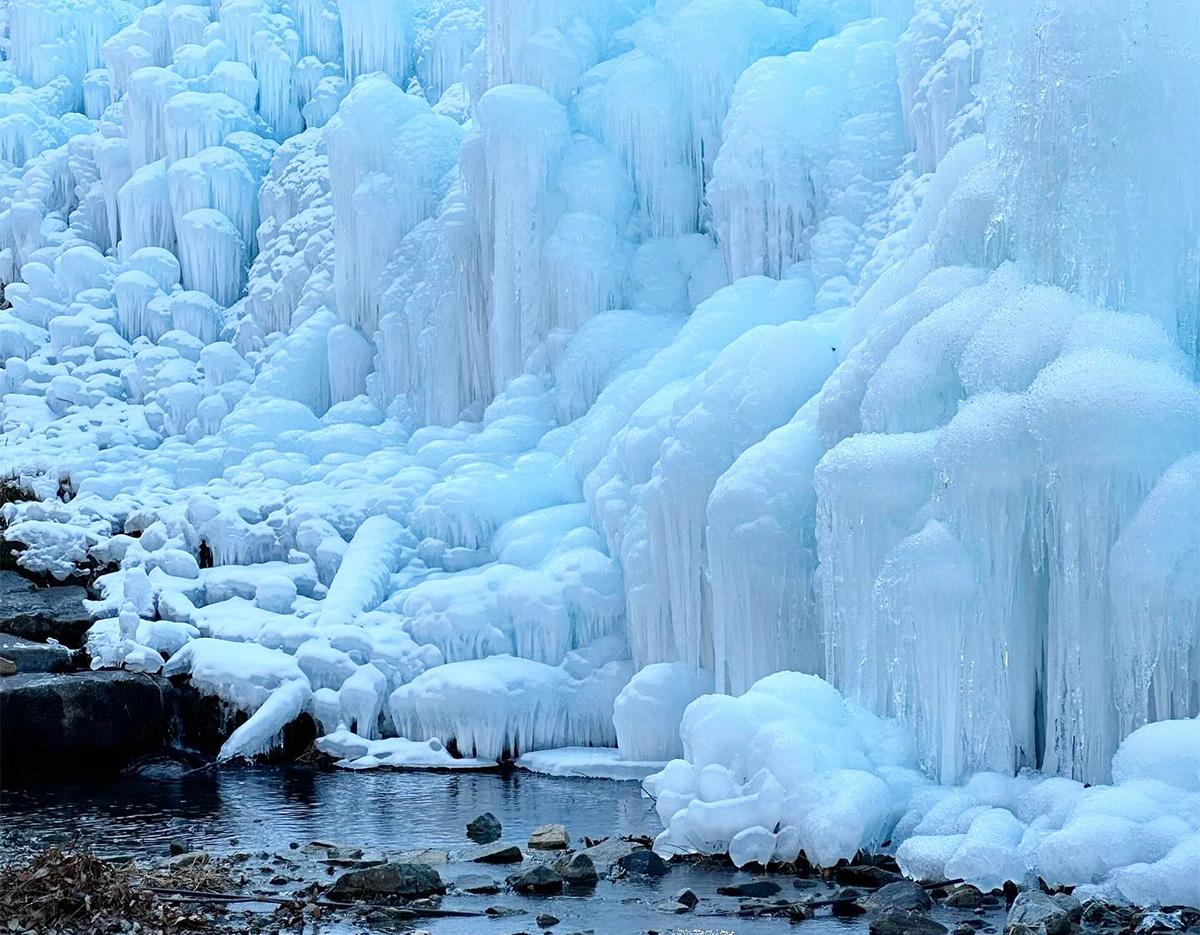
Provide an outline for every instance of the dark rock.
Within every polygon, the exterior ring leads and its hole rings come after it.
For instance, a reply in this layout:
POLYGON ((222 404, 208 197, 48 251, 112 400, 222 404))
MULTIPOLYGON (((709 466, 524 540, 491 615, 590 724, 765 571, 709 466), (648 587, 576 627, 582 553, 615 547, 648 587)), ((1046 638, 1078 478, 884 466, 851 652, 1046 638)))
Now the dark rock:
POLYGON ((833 878, 838 885, 876 889, 904 879, 900 874, 871 864, 853 864, 848 866, 837 868, 834 873, 833 878))
POLYGON ((944 900, 944 905, 951 908, 964 909, 972 909, 980 907, 984 904, 983 894, 973 885, 964 883, 953 887, 949 890, 944 900))
POLYGON ((490 917, 496 918, 500 918, 527 914, 527 910, 514 907, 502 906, 491 906, 485 909, 485 914, 490 917))
POLYGON ((868 911, 879 912, 889 909, 896 909, 904 911, 924 911, 932 908, 932 901, 928 893, 913 881, 901 880, 886 885, 863 899, 862 904, 868 911))
POLYGON ((190 849, 186 843, 178 839, 173 839, 169 844, 169 852, 170 856, 177 856, 188 853, 190 849))
POLYGON ((870 920, 869 928, 871 935, 947 935, 947 928, 929 917, 918 912, 910 912, 890 906, 870 920))
POLYGON ((466 825, 466 833, 468 838, 478 844, 490 844, 499 840, 502 834, 502 826, 498 819, 490 812, 484 812, 466 825))
POLYGON ((831 898, 831 912, 835 917, 844 918, 852 918, 862 915, 867 911, 862 905, 863 894, 856 889, 846 888, 836 892, 831 898))
POLYGON ((565 827, 560 824, 549 824, 538 827, 531 833, 528 843, 528 848, 536 850, 564 850, 570 847, 570 838, 565 827))
POLYGON ((0 762, 6 774, 69 765, 105 766, 126 761, 166 745, 174 713, 172 685, 160 677, 125 671, 110 670, 64 674, 27 673, 0 679, 0 723, 4 723, 0 762))
POLYGON ((12 571, 0 571, 0 631, 35 642, 45 642, 53 638, 65 646, 75 648, 82 646, 84 637, 92 622, 83 602, 86 595, 84 588, 76 586, 42 587, 12 571))
POLYGON ((590 858, 601 875, 608 875, 618 863, 620 859, 642 848, 638 845, 614 837, 606 839, 586 848, 580 852, 590 858))
POLYGON ((669 865, 660 857, 651 850, 642 847, 620 858, 617 862, 617 866, 627 873, 645 876, 661 876, 669 873, 669 865))
POLYGON ((371 867, 347 871, 337 878, 329 892, 330 898, 338 901, 361 900, 375 900, 389 898, 414 899, 444 893, 446 888, 436 870, 424 864, 387 863, 371 867))
POLYGON ((747 882, 728 886, 718 887, 717 892, 721 895, 737 897, 755 897, 759 898, 772 896, 778 894, 781 888, 777 883, 769 880, 755 880, 747 882))
POLYGON ((539 927, 546 928, 552 927, 560 922, 560 919, 548 913, 537 915, 536 922, 539 927))
POLYGON ((593 860, 586 853, 580 852, 560 860, 555 864, 554 868, 563 878, 568 887, 577 889, 595 886, 598 881, 598 874, 593 860))
MULTIPOLYGON (((434 848, 418 848, 401 852, 395 855, 394 861, 404 863, 422 863, 437 867, 449 863, 450 856, 447 851, 434 848)), ((344 852, 345 848, 340 848, 336 850, 340 854, 344 852)))
POLYGON ((1054 901, 1067 912, 1069 921, 1075 923, 1080 921, 1082 914, 1082 904, 1073 896, 1067 893, 1058 893, 1053 896, 1054 901))
POLYGON ((461 891, 475 895, 494 895, 500 891, 499 883, 490 878, 479 874, 459 878, 455 883, 456 888, 461 891))
POLYGON ((507 878, 508 884, 518 893, 533 895, 548 895, 562 892, 564 880, 558 873, 549 867, 540 865, 507 878))
POLYGON ((699 903, 699 897, 689 888, 683 888, 674 897, 674 901, 684 905, 688 908, 693 908, 699 903))
POLYGON ((494 843, 492 844, 482 845, 469 851, 464 855, 464 859, 474 862, 490 864, 497 864, 520 863, 524 858, 519 846, 510 844, 494 843))
POLYGON ((1038 891, 1025 891, 1018 894, 1009 911, 1004 930, 1007 935, 1064 935, 1070 929, 1069 911, 1049 896, 1038 891))
POLYGON ((87 667, 78 653, 57 642, 41 643, 0 632, 0 657, 13 663, 12 672, 0 670, 0 674, 8 675, 20 672, 36 672, 40 673, 63 672, 87 667))

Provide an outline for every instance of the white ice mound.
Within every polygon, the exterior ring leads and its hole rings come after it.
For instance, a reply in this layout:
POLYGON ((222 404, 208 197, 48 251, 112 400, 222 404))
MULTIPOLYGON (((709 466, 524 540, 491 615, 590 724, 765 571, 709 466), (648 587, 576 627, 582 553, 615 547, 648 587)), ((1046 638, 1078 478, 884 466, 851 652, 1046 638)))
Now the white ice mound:
POLYGON ((680 756, 684 753, 678 730, 685 710, 695 698, 713 691, 712 672, 695 669, 685 663, 659 663, 647 666, 639 671, 621 691, 613 704, 613 722, 622 759, 634 761, 667 761, 680 756))
POLYGON ((917 771, 913 740, 899 721, 877 718, 814 676, 783 672, 760 680, 742 697, 704 696, 689 705, 680 728, 686 754, 644 782, 666 827, 654 846, 662 852, 728 853, 737 864, 793 861, 800 852, 820 867, 890 841, 904 873, 923 880, 965 879, 987 890, 1011 881, 1025 885, 1040 878, 1053 885, 1085 887, 1078 892, 1148 904, 1200 904, 1196 858, 1200 847, 1200 717, 1147 724, 1127 737, 1112 760, 1113 785, 1086 786, 1078 781, 1026 771, 1015 776, 981 771, 957 786, 937 784, 917 771))
POLYGON ((680 728, 686 759, 675 760, 645 782, 647 791, 656 799, 658 813, 666 828, 654 845, 663 853, 730 853, 742 862, 793 861, 801 851, 819 867, 883 844, 913 789, 920 781, 911 740, 897 723, 883 720, 844 698, 831 686, 816 676, 784 672, 763 678, 739 698, 708 694, 689 705, 680 728), (754 852, 735 853, 734 838, 754 830, 754 852))

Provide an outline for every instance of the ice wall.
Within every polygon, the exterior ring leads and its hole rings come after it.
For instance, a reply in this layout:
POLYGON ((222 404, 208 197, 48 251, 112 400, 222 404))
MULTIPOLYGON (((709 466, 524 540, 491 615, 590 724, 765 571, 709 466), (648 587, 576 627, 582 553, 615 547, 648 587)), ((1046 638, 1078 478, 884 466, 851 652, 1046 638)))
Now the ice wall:
POLYGON ((1070 2, 781 0, 440 0, 428 3, 230 0, 210 5, 13 0, 0 65, 0 465, 37 495, 0 513, 27 571, 62 578, 101 568, 95 645, 105 663, 188 670, 249 718, 226 752, 254 756, 301 710, 340 738, 405 738, 491 758, 554 745, 617 744, 626 760, 683 757, 661 802, 673 847, 730 850, 740 862, 801 847, 826 859, 895 831, 910 871, 996 879, 1033 870, 1153 897, 1189 858, 1190 838, 1096 868, 1065 860, 1078 831, 1049 805, 1018 805, 1026 767, 1130 795, 1119 748, 1139 728, 1200 716, 1195 460, 1200 444, 1197 336, 1200 192, 1200 25, 1186 0, 1104 0, 1084 18, 1070 2), (718 723, 766 711, 771 735, 712 749, 686 703, 718 723), (858 739, 827 762, 787 767, 806 742, 844 731, 858 739), (855 816, 842 837, 796 804, 797 794, 855 816), (935 779, 960 803, 993 808, 977 820, 936 801, 935 779), (735 773, 744 751, 771 767, 772 781, 735 773), (993 866, 980 861, 977 842, 1003 846, 993 866), (801 723, 809 700, 827 726, 801 723))

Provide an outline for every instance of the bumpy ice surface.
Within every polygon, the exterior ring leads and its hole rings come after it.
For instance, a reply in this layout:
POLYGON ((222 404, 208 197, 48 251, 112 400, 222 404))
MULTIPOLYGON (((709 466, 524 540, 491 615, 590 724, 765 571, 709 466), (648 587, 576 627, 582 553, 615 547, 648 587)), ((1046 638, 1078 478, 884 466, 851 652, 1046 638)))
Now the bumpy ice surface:
POLYGON ((26 573, 60 579, 96 572, 94 663, 185 675, 243 717, 222 755, 256 756, 304 712, 321 725, 324 748, 351 765, 477 765, 512 755, 550 771, 642 775, 653 763, 665 850, 728 850, 739 863, 805 854, 823 864, 890 840, 910 874, 1079 883, 1139 902, 1200 902, 1200 386, 1200 161, 1200 19, 1189 0, 1018 3, 992 0, 10 0, 0 16, 0 473, 35 499, 3 505, 4 536, 26 573))

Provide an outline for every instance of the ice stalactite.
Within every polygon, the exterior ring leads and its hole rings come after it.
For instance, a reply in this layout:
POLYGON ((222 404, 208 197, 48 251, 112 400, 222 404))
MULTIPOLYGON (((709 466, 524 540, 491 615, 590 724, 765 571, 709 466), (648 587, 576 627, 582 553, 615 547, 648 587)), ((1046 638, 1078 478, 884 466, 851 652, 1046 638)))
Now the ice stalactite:
POLYGON ((1045 368, 1029 390, 1030 425, 1037 444, 1048 499, 1046 541, 1049 582, 1047 673, 1048 724, 1053 726, 1046 742, 1045 767, 1077 777, 1108 778, 1108 764, 1119 740, 1116 708, 1108 697, 1116 677, 1113 620, 1108 586, 1110 549, 1164 470, 1177 458, 1200 445, 1200 394, 1189 380, 1165 366, 1104 349, 1071 353, 1045 368), (1145 431, 1153 431, 1156 445, 1144 444, 1145 431))
POLYGON ((342 39, 342 57, 346 78, 352 82, 359 77, 375 72, 380 72, 399 84, 407 79, 410 66, 412 5, 410 0, 339 0, 338 9, 342 39))
POLYGON ((706 192, 731 276, 765 274, 779 277, 794 263, 808 258, 818 222, 832 216, 851 226, 852 247, 873 203, 879 203, 903 153, 898 100, 891 89, 895 84, 894 25, 877 18, 853 25, 807 50, 781 58, 763 58, 746 70, 737 83, 723 130, 723 142, 712 166, 713 178, 706 192))
POLYGON ((180 219, 178 231, 179 254, 185 288, 202 292, 210 296, 219 304, 226 307, 233 304, 241 293, 245 282, 245 246, 234 224, 221 212, 212 208, 198 208, 187 213, 180 219))
POLYGON ((775 671, 790 670, 823 674, 825 665, 820 611, 813 585, 818 560, 815 535, 816 501, 812 475, 823 453, 815 427, 815 400, 800 408, 795 418, 744 451, 717 481, 708 501, 706 535, 709 566, 716 689, 732 694, 742 694, 756 680, 775 671))
POLYGON ((894 713, 893 683, 889 669, 897 648, 896 632, 880 618, 874 596, 875 581, 891 548, 920 527, 919 517, 932 492, 934 476, 933 452, 936 432, 887 435, 859 434, 847 439, 826 454, 816 468, 814 480, 818 495, 816 534, 820 559, 819 585, 823 609, 827 677, 853 699, 882 714, 894 713))
POLYGON ((1119 734, 1125 735, 1147 723, 1160 719, 1200 717, 1200 657, 1196 650, 1200 634, 1200 455, 1192 454, 1181 458, 1163 474, 1132 520, 1124 527, 1109 556, 1115 658, 1122 661, 1115 684, 1119 734))
POLYGON ((1178 207, 1200 203, 1200 169, 1194 160, 1175 158, 1179 148, 1192 149, 1200 136, 1200 27, 1186 0, 1150 4, 1108 0, 1078 23, 1066 6, 1039 1, 1016 11, 998 0, 984 4, 986 29, 993 44, 984 59, 984 86, 994 98, 991 112, 999 158, 1006 170, 999 231, 1027 273, 1113 307, 1143 312, 1159 319, 1193 360, 1200 359, 1200 265, 1197 261, 1200 221, 1196 211, 1178 207))
MULTIPOLYGON (((658 461, 648 482, 639 490, 638 501, 647 512, 649 550, 655 561, 654 589, 667 597, 674 641, 683 661, 712 671, 714 660, 713 631, 705 509, 717 479, 744 449, 787 420, 815 394, 834 366, 836 337, 819 326, 803 321, 749 331, 720 352, 706 371, 674 401, 658 461), (787 368, 770 362, 789 360, 787 368)), ((772 292, 759 300, 789 304, 802 317, 811 299, 811 291, 803 280, 777 284, 768 280, 763 283, 772 292)))
POLYGON ((540 284, 542 246, 550 232, 548 193, 559 159, 571 136, 565 108, 545 92, 528 86, 510 85, 492 88, 477 104, 478 137, 472 143, 473 162, 465 181, 480 224, 484 275, 492 281, 488 297, 491 368, 495 391, 519 372, 526 357, 547 334, 553 322, 551 309, 546 308, 540 284))
POLYGON ((407 94, 384 77, 368 77, 354 87, 324 131, 333 201, 335 237, 339 245, 335 268, 338 313, 342 320, 369 336, 378 328, 379 276, 404 235, 434 211, 441 197, 443 178, 457 156, 461 130, 452 120, 432 113, 422 98, 407 94))

